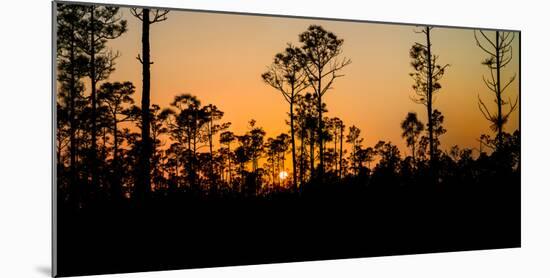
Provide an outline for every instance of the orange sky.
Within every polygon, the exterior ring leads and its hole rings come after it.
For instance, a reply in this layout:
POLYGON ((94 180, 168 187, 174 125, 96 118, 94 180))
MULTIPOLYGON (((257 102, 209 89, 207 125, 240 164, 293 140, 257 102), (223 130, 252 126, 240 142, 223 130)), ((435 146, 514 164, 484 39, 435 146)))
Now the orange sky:
MULTIPOLYGON (((410 101, 413 80, 408 75, 411 71, 409 49, 415 41, 423 42, 426 38, 413 32, 414 26, 298 19, 196 12, 172 11, 168 15, 168 20, 151 26, 151 48, 152 64, 151 94, 152 102, 166 108, 176 95, 182 93, 194 94, 205 104, 212 103, 225 112, 224 121, 233 122, 231 130, 238 134, 243 133, 249 120, 253 117, 266 131, 268 136, 274 136, 288 129, 285 122, 288 105, 279 93, 263 83, 260 76, 271 62, 274 54, 283 50, 287 42, 298 44, 298 34, 302 32, 311 24, 318 24, 344 39, 343 55, 352 59, 352 64, 342 70, 346 76, 336 80, 332 90, 325 95, 328 111, 327 116, 341 118, 347 126, 355 125, 360 128, 365 139, 364 146, 372 146, 379 140, 390 141, 398 146, 402 152, 409 153, 401 134, 400 124, 409 111, 417 112, 421 121, 426 122, 425 107, 410 101)), ((442 145, 445 150, 456 144, 462 147, 478 147, 476 140, 482 132, 491 134, 488 123, 477 108, 477 95, 482 96, 486 103, 493 105, 492 97, 483 83, 482 76, 490 73, 480 62, 487 56, 475 43, 472 30, 444 28, 435 28, 432 32, 433 53, 439 55, 441 63, 452 64, 441 81, 442 87, 434 107, 444 113, 447 133, 441 137, 442 145)), ((135 57, 141 50, 141 25, 126 8, 121 8, 122 16, 128 20, 128 32, 121 37, 108 43, 111 48, 120 52, 121 56, 116 62, 116 70, 110 77, 110 81, 132 81, 136 87, 136 104, 141 93, 141 67, 135 57)), ((519 73, 519 39, 517 35, 513 45, 514 58, 503 72, 503 82, 514 73, 519 73)), ((519 112, 515 111, 506 127, 505 131, 513 131, 519 127, 519 112)), ((509 88, 506 95, 515 100, 519 90, 519 83, 517 79, 509 88)))

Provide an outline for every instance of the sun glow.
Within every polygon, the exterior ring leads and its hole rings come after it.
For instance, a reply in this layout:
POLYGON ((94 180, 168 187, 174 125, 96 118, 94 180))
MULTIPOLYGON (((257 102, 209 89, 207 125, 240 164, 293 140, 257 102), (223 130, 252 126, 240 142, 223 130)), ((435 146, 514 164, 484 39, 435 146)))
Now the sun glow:
POLYGON ((282 180, 286 179, 288 177, 288 173, 285 171, 281 171, 279 174, 279 178, 282 180))

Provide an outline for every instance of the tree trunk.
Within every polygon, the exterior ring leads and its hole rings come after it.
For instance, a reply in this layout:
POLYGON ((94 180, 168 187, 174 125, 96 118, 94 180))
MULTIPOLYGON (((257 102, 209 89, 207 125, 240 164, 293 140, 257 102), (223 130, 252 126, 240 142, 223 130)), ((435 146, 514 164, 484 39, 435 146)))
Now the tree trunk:
POLYGON ((97 168, 98 168, 97 153, 97 137, 96 139, 97 128, 96 124, 97 118, 97 105, 96 88, 97 84, 95 62, 96 64, 95 55, 95 41, 94 18, 95 6, 91 6, 90 10, 90 70, 89 74, 91 81, 91 125, 92 123, 91 130, 91 181, 95 190, 98 185, 97 168))
POLYGON ((70 63, 71 67, 70 88, 69 113, 69 122, 70 144, 69 150, 70 152, 70 191, 72 196, 70 196, 74 201, 79 202, 79 196, 80 186, 77 181, 76 164, 76 132, 75 109, 76 87, 76 77, 75 64, 76 60, 75 53, 76 49, 75 42, 76 39, 74 35, 74 25, 71 25, 72 29, 71 32, 70 57, 71 61, 70 63))
POLYGON ((337 125, 335 125, 334 128, 334 154, 333 158, 334 168, 334 173, 336 174, 338 171, 337 154, 337 148, 338 138, 337 129, 337 125))
POLYGON ((213 151, 213 144, 212 140, 213 132, 212 128, 213 128, 212 108, 212 106, 211 105, 210 108, 210 112, 209 131, 208 137, 209 141, 210 161, 210 171, 209 176, 210 174, 210 179, 213 191, 216 193, 217 191, 217 185, 215 180, 214 182, 214 178, 213 151))
POLYGON ((433 167, 435 153, 434 146, 433 130, 432 111, 432 101, 433 83, 432 85, 433 80, 433 76, 432 70, 433 70, 431 58, 430 28, 426 26, 427 50, 427 55, 428 71, 427 102, 428 123, 429 143, 430 163, 433 167))
MULTIPOLYGON (((188 186, 192 187, 193 186, 192 175, 191 176, 192 168, 192 153, 191 132, 190 127, 188 127, 187 146, 187 161, 183 161, 186 163, 182 164, 183 170, 187 171, 187 178, 188 186)), ((183 155, 182 158, 183 160, 183 155)))
POLYGON ((311 182, 314 178, 315 167, 314 166, 314 154, 315 146, 314 130, 312 129, 308 132, 310 132, 310 171, 310 180, 311 182))
POLYGON ((196 169, 196 163, 194 162, 198 161, 197 156, 197 139, 198 135, 197 126, 198 113, 195 109, 195 116, 193 126, 192 150, 191 165, 190 170, 192 189, 197 190, 198 183, 196 169))
POLYGON ((120 176, 121 169, 119 168, 118 153, 118 132, 117 127, 118 129, 118 123, 116 119, 116 112, 114 116, 115 118, 114 122, 113 135, 114 142, 113 145, 113 169, 114 181, 111 188, 112 192, 112 198, 114 199, 118 199, 122 194, 120 176))
MULTIPOLYGON (((294 118, 293 105, 294 99, 292 99, 290 105, 290 115, 291 135, 292 160, 293 174, 293 181, 292 179, 293 185, 293 189, 296 193, 297 189, 297 177, 296 158, 295 135, 294 118)), ((292 95, 294 95, 294 92, 292 92, 292 95)))
POLYGON ((357 148, 356 145, 356 141, 354 140, 352 144, 353 151, 352 155, 353 161, 354 175, 357 176, 357 163, 356 152, 357 148))
POLYGON ((139 187, 135 189, 139 198, 146 198, 149 194, 151 190, 151 169, 150 165, 151 153, 150 124, 150 46, 149 37, 150 21, 149 17, 150 17, 149 9, 143 9, 142 28, 142 63, 143 83, 141 105, 142 130, 141 134, 142 140, 142 146, 140 160, 140 179, 138 183, 139 187))
POLYGON ((496 31, 496 39, 495 43, 496 55, 496 84, 497 88, 496 89, 497 105, 498 109, 497 120, 497 140, 499 150, 502 146, 502 130, 503 126, 502 113, 502 100, 501 96, 500 75, 500 67, 501 62, 500 59, 500 55, 501 51, 499 43, 499 31, 496 31))
POLYGON ((300 132, 300 143, 301 141, 300 148, 300 189, 303 185, 304 181, 305 164, 304 166, 305 145, 304 143, 305 135, 305 128, 303 124, 301 124, 302 126, 300 132))
POLYGON ((230 187, 232 183, 232 175, 231 166, 232 168, 231 161, 231 154, 230 143, 228 143, 228 164, 229 180, 230 187))
POLYGON ((340 125, 340 146, 339 163, 339 174, 340 180, 342 177, 342 169, 343 151, 343 125, 340 125))
MULTIPOLYGON (((323 135, 322 137, 323 132, 323 128, 322 107, 322 98, 320 93, 319 92, 318 103, 318 126, 317 130, 319 143, 319 150, 320 154, 319 167, 319 176, 321 180, 322 180, 324 173, 324 165, 323 144, 323 135)), ((319 79, 319 89, 320 91, 321 82, 319 79)))
POLYGON ((416 158, 415 145, 416 141, 415 143, 414 139, 413 137, 412 148, 412 155, 413 161, 413 165, 416 169, 416 158))
POLYGON ((240 184, 239 185, 239 193, 243 193, 243 186, 245 182, 245 169, 244 164, 242 161, 240 164, 241 180, 240 184))

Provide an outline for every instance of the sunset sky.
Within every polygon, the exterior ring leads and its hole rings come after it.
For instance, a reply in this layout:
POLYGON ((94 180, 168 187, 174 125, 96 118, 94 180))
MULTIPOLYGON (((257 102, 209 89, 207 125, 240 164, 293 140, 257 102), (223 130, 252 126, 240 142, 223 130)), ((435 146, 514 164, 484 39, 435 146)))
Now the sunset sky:
MULTIPOLYGON (((253 118, 267 132, 267 136, 275 136, 289 129, 286 124, 288 105, 277 91, 263 83, 261 76, 277 52, 282 51, 288 42, 299 45, 298 34, 304 31, 310 24, 319 24, 344 40, 343 55, 351 59, 353 63, 343 70, 345 76, 336 80, 332 90, 325 95, 328 111, 327 116, 341 118, 347 126, 357 125, 365 139, 363 146, 372 146, 379 140, 391 141, 401 149, 402 153, 410 154, 401 135, 400 123, 410 111, 417 112, 421 121, 427 123, 425 107, 411 101, 409 96, 413 95, 409 50, 414 41, 425 42, 425 36, 414 32, 415 26, 348 22, 195 12, 171 11, 166 21, 151 25, 151 56, 154 63, 151 67, 151 102, 167 108, 176 94, 189 93, 197 96, 204 105, 212 103, 225 112, 224 121, 232 122, 231 130, 238 134, 245 132, 248 121, 253 118)), ((480 145, 475 141, 483 133, 492 134, 489 122, 484 119, 476 104, 478 94, 495 110, 493 97, 483 83, 482 76, 490 74, 488 69, 480 63, 487 55, 475 45, 473 30, 442 28, 434 28, 432 32, 433 52, 438 55, 440 63, 451 65, 441 81, 443 87, 436 98, 435 108, 443 112, 447 133, 441 137, 443 150, 453 145, 472 148, 480 145)), ((141 23, 131 16, 129 9, 121 8, 122 16, 128 20, 128 32, 107 45, 122 55, 116 62, 116 70, 108 81, 132 81, 136 87, 136 101, 138 105, 141 92, 141 66, 135 57, 141 52, 141 23)), ((506 81, 515 73, 519 74, 519 36, 515 37, 513 44, 513 60, 503 72, 502 81, 506 81)), ((515 111, 505 129, 509 132, 519 128, 519 111, 515 111)), ((517 97, 519 89, 519 77, 509 88, 505 95, 513 100, 517 97)))

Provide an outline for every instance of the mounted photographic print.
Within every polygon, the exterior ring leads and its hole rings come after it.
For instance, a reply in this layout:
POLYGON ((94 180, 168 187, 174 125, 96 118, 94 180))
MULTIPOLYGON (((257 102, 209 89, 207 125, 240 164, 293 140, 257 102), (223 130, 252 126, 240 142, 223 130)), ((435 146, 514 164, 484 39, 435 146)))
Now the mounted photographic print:
POLYGON ((54 257, 53 276, 69 276, 304 261, 521 247, 520 127, 520 31, 235 13, 64 2, 53 2, 54 24, 53 82, 54 88, 54 257))

